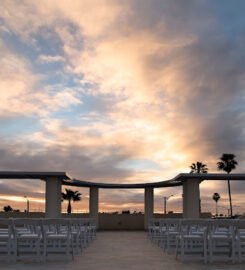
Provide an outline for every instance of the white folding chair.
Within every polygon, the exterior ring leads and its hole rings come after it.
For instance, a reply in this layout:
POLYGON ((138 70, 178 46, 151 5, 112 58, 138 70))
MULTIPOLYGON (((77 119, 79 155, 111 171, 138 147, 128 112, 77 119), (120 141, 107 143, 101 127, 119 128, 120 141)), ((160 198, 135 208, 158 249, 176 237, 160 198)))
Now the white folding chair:
POLYGON ((238 257, 238 261, 241 262, 245 261, 245 221, 244 219, 242 220, 238 220, 236 223, 236 233, 235 237, 236 241, 236 249, 238 257))
POLYGON ((150 222, 148 233, 150 238, 152 242, 157 244, 165 251, 169 254, 173 253, 176 249, 177 237, 179 235, 180 231, 179 225, 181 220, 177 219, 152 219, 150 222))
POLYGON ((165 221, 166 231, 166 242, 165 249, 169 255, 175 252, 177 244, 177 242, 180 232, 180 220, 178 219, 168 219, 165 221))
POLYGON ((13 230, 12 221, 11 219, 1 218, 0 221, 0 258, 3 259, 7 259, 7 261, 15 261, 17 257, 16 250, 15 246, 16 246, 14 238, 13 230))
POLYGON ((88 218, 82 218, 84 219, 79 219, 80 225, 81 236, 81 240, 85 248, 86 247, 87 247, 91 241, 95 239, 96 235, 96 227, 94 219, 88 218))
POLYGON ((81 219, 72 218, 70 221, 71 230, 73 246, 76 254, 78 254, 80 249, 80 251, 87 246, 88 239, 87 232, 81 225, 81 219))
POLYGON ((234 220, 229 219, 223 220, 212 220, 209 222, 208 243, 209 258, 209 262, 213 262, 215 260, 228 261, 226 260, 234 262, 235 260, 235 239, 234 220))
POLYGON ((89 218, 87 219, 90 232, 91 240, 94 240, 96 237, 97 227, 94 219, 93 218, 89 218))
POLYGON ((158 232, 156 237, 156 241, 159 247, 163 249, 164 250, 166 250, 167 242, 167 228, 166 219, 159 219, 158 225, 158 229, 157 232, 158 232))
POLYGON ((16 253, 18 259, 33 258, 37 259, 39 261, 42 259, 41 254, 41 239, 40 220, 38 219, 13 219, 13 229, 16 253))
POLYGON ((48 258, 60 256, 60 254, 63 258, 65 254, 66 255, 66 259, 72 258, 73 260, 74 256, 74 251, 73 240, 70 225, 70 223, 68 219, 43 219, 42 222, 41 229, 42 227, 43 241, 43 250, 44 260, 48 259, 48 258))
POLYGON ((198 219, 198 220, 191 220, 186 219, 188 220, 182 220, 181 222, 180 229, 180 233, 177 239, 176 253, 176 257, 177 259, 179 252, 181 256, 181 261, 184 261, 189 259, 192 260, 201 260, 205 263, 207 263, 207 222, 203 220, 198 219))
POLYGON ((160 224, 160 219, 153 218, 149 221, 148 228, 148 236, 151 240, 154 243, 158 243, 159 241, 159 227, 160 229, 159 222, 160 224))

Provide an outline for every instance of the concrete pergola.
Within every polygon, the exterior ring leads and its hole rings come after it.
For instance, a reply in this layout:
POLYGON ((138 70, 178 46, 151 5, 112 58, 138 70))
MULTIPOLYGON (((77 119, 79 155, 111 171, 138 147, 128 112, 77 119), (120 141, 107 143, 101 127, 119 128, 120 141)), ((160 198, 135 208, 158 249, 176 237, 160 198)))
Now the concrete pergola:
POLYGON ((98 224, 99 204, 99 189, 144 189, 145 196, 144 197, 144 214, 145 212, 144 220, 145 228, 147 228, 149 219, 153 217, 154 209, 154 189, 159 188, 179 186, 183 186, 183 218, 200 218, 200 195, 199 184, 205 180, 238 180, 245 181, 245 174, 199 174, 181 173, 172 179, 164 181, 132 184, 121 184, 97 183, 73 179, 68 176, 66 172, 35 172, 13 171, 0 171, 0 179, 39 179, 45 181, 46 185, 45 202, 45 216, 48 218, 57 218, 61 216, 61 185, 81 187, 85 187, 90 189, 89 209, 90 215, 98 224))

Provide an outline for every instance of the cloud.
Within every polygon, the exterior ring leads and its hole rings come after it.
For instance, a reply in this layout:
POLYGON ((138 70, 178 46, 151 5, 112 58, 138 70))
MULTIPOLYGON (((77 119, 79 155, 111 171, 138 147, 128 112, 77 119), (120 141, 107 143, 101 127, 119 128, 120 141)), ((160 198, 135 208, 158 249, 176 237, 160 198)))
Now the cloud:
POLYGON ((38 59, 38 61, 40 61, 42 63, 49 63, 62 62, 66 60, 61 56, 57 55, 54 56, 50 55, 49 55, 40 55, 38 59))
POLYGON ((43 146, 39 144, 31 143, 24 145, 20 143, 5 143, 5 147, 1 148, 0 168, 3 170, 49 171, 66 171, 74 177, 82 178, 84 180, 104 181, 115 182, 120 181, 120 179, 124 179, 132 173, 131 171, 117 168, 117 164, 127 157, 127 153, 122 152, 122 150, 115 148, 105 148, 105 152, 102 156, 101 149, 99 150, 95 147, 80 145, 68 145, 62 148, 59 144, 51 146, 43 146))
MULTIPOLYGON (((6 114, 17 113, 21 113, 23 109, 21 100, 23 96, 28 96, 30 89, 32 89, 38 80, 38 76, 35 76, 31 71, 27 61, 24 58, 13 53, 5 46, 3 42, 0 42, 0 49, 3 56, 0 61, 1 66, 0 77, 0 98, 1 108, 0 115, 6 114)), ((26 103, 25 110, 29 111, 33 105, 26 103)))
MULTIPOLYGON (((237 134, 243 134, 242 125, 244 121, 241 108, 233 113, 234 118, 239 127, 236 131, 227 126, 221 133, 221 121, 226 107, 237 99, 243 98, 244 92, 241 87, 244 67, 239 57, 244 57, 240 45, 241 39, 231 42, 228 34, 223 31, 215 16, 215 11, 211 12, 207 5, 199 4, 182 6, 167 1, 167 5, 156 2, 154 6, 145 3, 136 9, 131 9, 131 13, 125 15, 123 25, 115 19, 115 28, 108 34, 101 35, 99 39, 91 39, 88 46, 83 46, 82 51, 66 46, 65 52, 69 58, 75 74, 83 74, 87 80, 95 84, 93 95, 104 94, 114 95, 116 101, 109 116, 114 120, 133 126, 136 122, 144 131, 143 148, 149 140, 152 145, 156 144, 156 155, 160 156, 159 149, 163 152, 171 152, 186 156, 185 161, 199 158, 206 159, 212 159, 224 151, 224 147, 237 151, 232 146, 237 134), (218 147, 221 136, 226 144, 218 147), (178 14, 178 18, 170 15, 169 10, 178 14), (212 136, 218 129, 220 134, 216 137, 212 136), (153 132, 157 133, 154 139, 150 139, 153 132), (168 28, 168 24, 174 27, 168 28), (231 134, 228 138, 227 134, 231 134)), ((245 143, 241 135, 240 143, 245 143)), ((153 150, 150 157, 154 158, 153 150)), ((133 131, 137 130, 134 125, 133 131)))
POLYGON ((48 115, 50 112, 65 108, 75 104, 81 104, 82 102, 76 95, 73 89, 66 88, 56 93, 55 93, 47 87, 43 87, 41 83, 42 75, 33 73, 31 65, 26 59, 7 48, 7 46, 2 42, 0 42, 0 49, 3 56, 0 60, 1 69, 0 74, 0 102, 1 106, 0 111, 0 116, 5 117, 13 117, 17 115, 48 115))

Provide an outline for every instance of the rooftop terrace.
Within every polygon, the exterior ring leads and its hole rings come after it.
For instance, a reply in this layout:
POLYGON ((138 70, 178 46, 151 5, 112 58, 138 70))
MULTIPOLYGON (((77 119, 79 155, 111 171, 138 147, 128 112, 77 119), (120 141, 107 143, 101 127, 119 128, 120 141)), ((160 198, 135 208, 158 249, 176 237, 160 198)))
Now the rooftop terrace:
POLYGON ((75 270, 81 269, 90 270, 119 270, 123 269, 134 270, 194 270, 198 269, 203 270, 216 270, 220 269, 225 270, 245 270, 245 264, 220 263, 206 264, 206 265, 200 262, 192 262, 184 263, 177 261, 173 255, 167 255, 159 248, 151 243, 151 241, 147 239, 147 233, 138 231, 136 232, 125 232, 127 231, 115 232, 111 231, 109 232, 99 232, 97 235, 97 239, 80 255, 75 257, 75 261, 53 261, 45 263, 25 262, 20 262, 13 264, 1 263, 0 269, 19 270, 66 270, 70 269, 75 270))

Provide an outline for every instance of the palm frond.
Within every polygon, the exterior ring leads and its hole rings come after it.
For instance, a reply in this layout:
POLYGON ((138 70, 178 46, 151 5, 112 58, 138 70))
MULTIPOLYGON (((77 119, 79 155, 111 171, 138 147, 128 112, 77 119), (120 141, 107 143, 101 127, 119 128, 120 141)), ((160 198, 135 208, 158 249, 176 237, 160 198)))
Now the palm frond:
POLYGON ((203 162, 197 161, 196 163, 192 163, 190 167, 191 169, 190 173, 207 173, 208 171, 207 165, 202 163, 203 162))
POLYGON ((217 162, 217 168, 220 170, 222 170, 228 173, 228 174, 237 167, 235 166, 239 164, 238 163, 235 159, 236 156, 233 154, 229 154, 225 153, 227 154, 223 154, 220 158, 221 161, 217 162))

